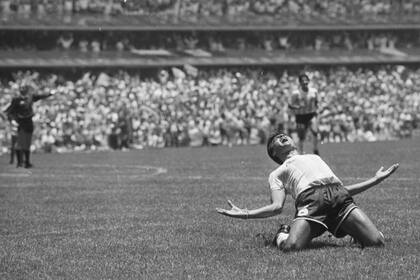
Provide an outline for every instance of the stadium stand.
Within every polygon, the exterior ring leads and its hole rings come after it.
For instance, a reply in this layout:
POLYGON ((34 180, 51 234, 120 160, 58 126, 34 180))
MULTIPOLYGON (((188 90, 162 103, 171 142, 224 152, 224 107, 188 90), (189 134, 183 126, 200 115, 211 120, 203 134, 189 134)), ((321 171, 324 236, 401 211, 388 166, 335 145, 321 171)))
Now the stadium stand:
POLYGON ((236 0, 162 0, 158 1, 138 0, 57 1, 43 0, 1 0, 0 51, 0 67, 18 68, 23 67, 87 67, 109 67, 113 65, 120 67, 159 67, 188 64, 200 66, 225 66, 279 64, 295 65, 308 64, 394 63, 418 63, 420 43, 420 5, 418 1, 364 0, 348 2, 343 0, 315 1, 282 0, 262 1, 236 0), (55 50, 77 51, 66 54, 55 50), (20 53, 23 48, 26 54, 20 53))
MULTIPOLYGON (((285 100, 296 80, 292 73, 307 66, 326 103, 320 128, 322 141, 371 141, 410 137, 419 124, 420 5, 417 1, 365 0, 355 1, 335 0, 321 1, 278 0, 262 1, 238 0, 96 0, 55 1, 51 0, 0 0, 0 71, 2 75, 0 106, 4 108, 23 81, 29 81, 38 92, 58 91, 55 98, 36 105, 36 130, 33 143, 36 150, 57 151, 113 148, 252 144, 263 143, 269 132, 281 126, 293 132, 293 121, 285 112, 285 100)), ((0 129, 2 147, 7 148, 9 128, 5 122, 0 129)))
MULTIPOLYGON (((161 70, 156 79, 142 78, 138 75, 126 72, 110 75, 103 73, 94 74, 87 72, 80 78, 73 81, 53 74, 41 75, 37 72, 18 72, 14 82, 4 85, 0 106, 5 106, 23 81, 31 83, 37 92, 57 91, 55 97, 37 105, 36 121, 39 127, 36 131, 34 145, 36 149, 50 150, 54 147, 59 150, 117 148, 132 146, 137 147, 163 147, 167 146, 256 144, 263 143, 270 132, 279 127, 294 132, 294 121, 285 114, 286 98, 296 82, 296 77, 286 72, 268 72, 262 69, 224 69, 200 71, 197 76, 187 75, 180 68, 172 68, 170 73, 161 70)), ((314 84, 319 90, 323 106, 320 129, 322 141, 371 141, 396 139, 410 136, 418 126, 420 118, 420 68, 413 69, 402 66, 379 67, 375 70, 359 69, 352 70, 344 67, 310 71, 314 84)))

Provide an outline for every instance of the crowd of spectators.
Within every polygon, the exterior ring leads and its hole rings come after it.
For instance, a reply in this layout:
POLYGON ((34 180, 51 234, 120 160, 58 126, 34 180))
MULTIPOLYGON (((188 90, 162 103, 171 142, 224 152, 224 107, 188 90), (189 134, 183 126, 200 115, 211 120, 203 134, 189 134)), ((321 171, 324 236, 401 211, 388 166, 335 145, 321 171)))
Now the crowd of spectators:
POLYGON ((256 21, 275 18, 286 19, 329 18, 366 20, 373 21, 380 21, 394 16, 403 21, 411 16, 414 18, 420 14, 420 3, 416 0, 395 1, 391 0, 357 0, 353 1, 341 0, 313 0, 309 1, 299 0, 97 0, 93 1, 85 0, 65 0, 61 1, 53 0, 0 0, 0 8, 3 15, 3 20, 14 20, 9 14, 14 13, 21 15, 35 14, 39 16, 56 13, 65 14, 116 15, 120 14, 129 15, 169 15, 175 18, 187 21, 203 18, 214 17, 224 17, 234 21, 247 22, 251 18, 256 21))
POLYGON ((306 18, 323 16, 323 17, 347 19, 352 18, 361 17, 365 18, 375 16, 379 17, 384 15, 405 14, 415 14, 420 12, 420 4, 416 1, 402 1, 404 2, 382 0, 384 1, 368 0, 351 1, 341 0, 316 0, 312 1, 292 0, 259 0, 255 1, 245 0, 214 0, 210 1, 192 0, 181 1, 181 13, 185 15, 218 16, 228 16, 235 17, 239 15, 262 15, 280 18, 283 17, 298 16, 302 18, 306 18))
POLYGON ((259 52, 325 51, 334 50, 346 51, 369 50, 393 50, 402 52, 408 49, 420 48, 420 30, 414 30, 401 32, 397 31, 382 32, 365 30, 367 31, 342 31, 280 32, 261 31, 235 32, 213 32, 209 31, 197 32, 117 32, 111 31, 98 33, 92 32, 47 32, 43 31, 31 32, 16 32, 0 31, 0 35, 3 39, 0 43, 0 50, 54 50, 88 52, 97 53, 105 51, 118 52, 132 52, 136 50, 164 50, 172 54, 190 50, 201 50, 211 55, 223 55, 230 52, 259 52))
MULTIPOLYGON (((55 96, 34 105, 36 129, 33 140, 33 150, 61 151, 182 146, 225 145, 243 145, 264 143, 271 132, 279 129, 295 134, 295 123, 287 108, 287 99, 292 89, 298 85, 296 75, 285 71, 272 72, 262 69, 241 68, 235 69, 199 70, 191 66, 162 70, 151 76, 144 76, 137 73, 120 72, 112 74, 86 72, 75 81, 56 74, 41 75, 37 72, 17 72, 12 79, 4 80, 1 87, 0 106, 4 109, 19 89, 20 83, 30 84, 33 90, 39 93, 55 91, 55 96)), ((308 71, 313 86, 319 90, 320 106, 320 137, 323 142, 355 141, 377 141, 409 137, 420 121, 420 68, 413 69, 402 66, 392 66, 375 69, 332 68, 308 71)), ((0 142, 3 152, 7 151, 10 129, 5 120, 0 127, 0 142)))

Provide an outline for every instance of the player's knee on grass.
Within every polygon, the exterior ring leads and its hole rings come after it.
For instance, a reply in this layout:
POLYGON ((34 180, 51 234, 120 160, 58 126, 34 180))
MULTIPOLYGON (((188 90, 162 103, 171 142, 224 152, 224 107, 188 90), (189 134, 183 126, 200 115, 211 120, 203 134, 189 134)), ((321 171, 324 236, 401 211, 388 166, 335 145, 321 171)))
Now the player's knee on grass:
POLYGON ((381 244, 380 245, 380 246, 384 246, 385 244, 385 238, 382 232, 379 231, 380 237, 379 239, 381 244))
POLYGON ((369 237, 369 239, 364 241, 363 244, 364 246, 368 246, 377 247, 383 246, 385 245, 385 241, 384 236, 379 230, 375 235, 369 237))
POLYGON ((288 235, 290 236, 284 241, 282 245, 281 250, 285 252, 301 250, 302 249, 305 247, 306 243, 301 240, 297 239, 296 237, 288 235))

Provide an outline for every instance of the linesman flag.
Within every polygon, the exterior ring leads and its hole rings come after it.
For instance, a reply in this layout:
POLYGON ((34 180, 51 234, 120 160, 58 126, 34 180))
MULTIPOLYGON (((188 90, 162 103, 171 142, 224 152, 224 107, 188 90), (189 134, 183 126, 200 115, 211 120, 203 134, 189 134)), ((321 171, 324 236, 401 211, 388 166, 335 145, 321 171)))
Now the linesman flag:
POLYGON ((183 80, 186 76, 186 75, 183 71, 178 68, 174 67, 171 68, 173 76, 177 79, 183 80))
POLYGON ((182 67, 184 67, 184 71, 189 75, 195 77, 197 77, 198 73, 198 69, 195 67, 189 64, 186 64, 182 67))

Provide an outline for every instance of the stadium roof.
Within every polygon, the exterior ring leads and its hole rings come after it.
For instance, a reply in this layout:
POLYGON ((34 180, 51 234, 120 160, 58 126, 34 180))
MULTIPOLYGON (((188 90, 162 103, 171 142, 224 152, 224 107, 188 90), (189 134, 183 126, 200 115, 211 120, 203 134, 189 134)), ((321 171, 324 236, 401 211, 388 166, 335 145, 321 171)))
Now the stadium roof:
POLYGON ((340 65, 363 64, 399 64, 420 63, 420 49, 408 49, 403 51, 406 55, 397 55, 389 54, 377 51, 359 50, 350 52, 335 50, 316 52, 311 51, 275 52, 254 51, 244 52, 238 52, 237 50, 227 51, 223 53, 210 56, 200 57, 176 53, 170 56, 160 56, 147 54, 143 55, 127 52, 118 53, 109 51, 98 53, 84 53, 77 51, 63 52, 65 51, 0 51, 0 68, 147 68, 181 66, 187 64, 198 66, 272 66, 305 65, 340 65))

